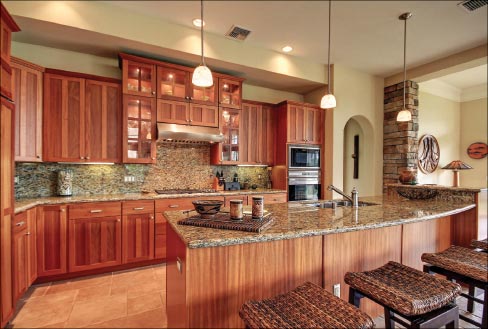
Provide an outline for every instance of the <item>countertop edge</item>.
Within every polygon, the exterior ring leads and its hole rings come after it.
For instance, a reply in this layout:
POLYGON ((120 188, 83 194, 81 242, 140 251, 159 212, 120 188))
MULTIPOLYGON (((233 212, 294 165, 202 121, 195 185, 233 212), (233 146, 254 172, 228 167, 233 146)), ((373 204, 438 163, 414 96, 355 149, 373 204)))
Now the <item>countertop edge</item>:
MULTIPOLYGON (((370 224, 359 226, 355 226, 343 228, 326 229, 320 230, 305 230, 297 232, 290 232, 278 234, 274 234, 266 235, 266 233, 241 239, 237 238, 214 239, 206 240, 199 240, 187 241, 184 237, 180 235, 177 229, 174 229, 176 233, 189 249, 194 249, 210 247, 215 247, 237 245, 250 243, 282 240, 331 234, 342 233, 393 226, 419 222, 443 217, 453 215, 475 208, 476 204, 471 204, 466 206, 452 210, 432 215, 426 215, 420 218, 406 218, 394 220, 377 224, 370 224)), ((167 222, 174 228, 175 228, 175 224, 170 221, 167 222)))

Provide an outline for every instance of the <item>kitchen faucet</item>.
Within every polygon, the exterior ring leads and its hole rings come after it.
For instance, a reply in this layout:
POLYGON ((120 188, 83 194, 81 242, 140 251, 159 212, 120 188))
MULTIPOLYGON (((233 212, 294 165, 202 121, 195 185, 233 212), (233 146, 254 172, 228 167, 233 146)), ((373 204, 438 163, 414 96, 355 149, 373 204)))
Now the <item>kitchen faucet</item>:
POLYGON ((351 202, 352 206, 352 207, 356 208, 359 206, 358 197, 358 192, 356 188, 357 187, 353 187, 351 194, 351 197, 350 197, 343 192, 342 191, 331 184, 332 185, 329 185, 327 189, 330 191, 334 191, 341 195, 349 201, 351 202))

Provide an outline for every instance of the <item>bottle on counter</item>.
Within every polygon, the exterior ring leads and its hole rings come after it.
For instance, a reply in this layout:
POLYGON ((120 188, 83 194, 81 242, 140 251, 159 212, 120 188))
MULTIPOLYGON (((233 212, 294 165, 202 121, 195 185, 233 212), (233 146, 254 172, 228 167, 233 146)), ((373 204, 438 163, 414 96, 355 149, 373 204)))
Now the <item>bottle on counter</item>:
POLYGON ((256 219, 259 220, 263 218, 264 214, 264 197, 262 196, 253 196, 252 199, 252 219, 256 219))
POLYGON ((242 220, 243 218, 243 201, 241 200, 230 200, 230 218, 233 220, 242 220))

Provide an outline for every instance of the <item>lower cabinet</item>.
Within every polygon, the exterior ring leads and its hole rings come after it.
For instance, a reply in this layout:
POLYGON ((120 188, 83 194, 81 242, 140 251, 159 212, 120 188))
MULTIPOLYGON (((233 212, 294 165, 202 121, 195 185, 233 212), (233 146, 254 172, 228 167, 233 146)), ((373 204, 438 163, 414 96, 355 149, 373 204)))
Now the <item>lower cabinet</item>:
POLYGON ((70 206, 69 227, 69 272, 76 272, 112 266, 121 264, 121 206, 120 202, 111 202, 109 203, 91 203, 87 204, 70 206))
POLYGON ((123 202, 122 233, 122 260, 124 264, 154 259, 155 222, 154 217, 154 201, 129 201, 123 202))
POLYGON ((67 205, 52 205, 50 206, 43 206, 39 208, 37 223, 37 273, 39 277, 63 274, 67 272, 67 205))

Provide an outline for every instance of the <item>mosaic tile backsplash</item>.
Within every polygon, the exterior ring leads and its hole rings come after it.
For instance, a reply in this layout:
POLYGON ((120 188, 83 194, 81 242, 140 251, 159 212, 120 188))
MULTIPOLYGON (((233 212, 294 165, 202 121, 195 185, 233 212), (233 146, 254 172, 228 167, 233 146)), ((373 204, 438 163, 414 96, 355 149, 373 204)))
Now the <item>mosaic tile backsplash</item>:
POLYGON ((250 185, 254 184, 261 188, 266 187, 267 179, 267 167, 210 166, 209 162, 210 156, 210 145, 166 143, 157 143, 157 163, 153 165, 127 164, 105 165, 65 164, 51 163, 16 163, 16 175, 18 181, 15 185, 15 199, 51 196, 55 196, 57 188, 57 175, 59 171, 69 169, 73 171, 73 195, 100 194, 151 192, 156 189, 207 189, 212 187, 212 181, 216 172, 223 172, 225 180, 230 182, 237 172, 240 182, 247 181, 250 185), (125 182, 125 177, 132 177, 134 181, 125 182))

